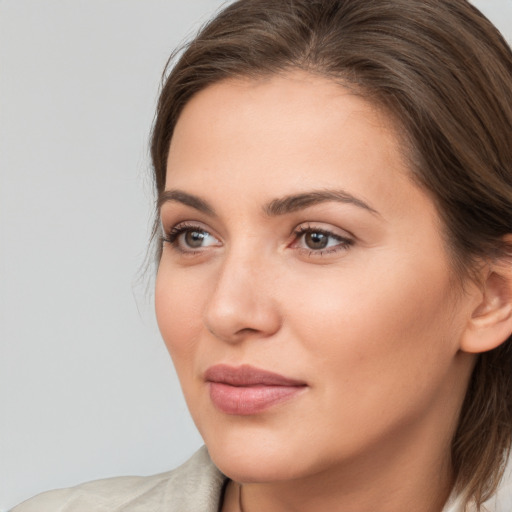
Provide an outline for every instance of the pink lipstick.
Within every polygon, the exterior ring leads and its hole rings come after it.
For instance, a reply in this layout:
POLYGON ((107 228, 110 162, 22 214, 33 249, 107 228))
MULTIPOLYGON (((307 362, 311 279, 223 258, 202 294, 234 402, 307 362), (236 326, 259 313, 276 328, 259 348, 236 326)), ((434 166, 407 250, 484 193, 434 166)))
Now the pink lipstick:
POLYGON ((224 413, 234 415, 253 415, 264 411, 274 405, 288 400, 300 393, 307 387, 305 382, 288 378, 278 374, 246 365, 235 367, 224 365, 216 365, 209 368, 205 373, 205 380, 209 385, 210 397, 214 405, 224 413))

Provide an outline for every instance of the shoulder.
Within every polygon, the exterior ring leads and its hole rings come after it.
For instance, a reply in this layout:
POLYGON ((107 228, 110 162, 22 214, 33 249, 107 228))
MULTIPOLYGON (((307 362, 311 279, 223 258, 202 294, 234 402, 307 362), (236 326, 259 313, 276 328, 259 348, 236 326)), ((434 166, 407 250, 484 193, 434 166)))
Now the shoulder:
MULTIPOLYGON (((502 479, 495 494, 487 501, 483 505, 480 512, 508 512, 512 511, 512 455, 508 460, 502 479)), ((477 512, 477 508, 474 504, 465 509, 462 498, 461 496, 452 496, 451 498, 443 510, 443 512, 477 512)))
POLYGON ((175 470, 155 475, 143 477, 131 476, 111 478, 89 482, 72 488, 50 491, 39 495, 15 507, 11 512, 111 512, 115 510, 126 512, 141 512, 149 510, 153 512, 176 512, 186 510, 192 512, 217 512, 223 486, 226 478, 213 464, 205 447, 202 447, 192 458, 175 470))
POLYGON ((489 512, 510 512, 512 509, 512 458, 510 456, 500 484, 495 495, 487 502, 485 504, 485 510, 489 512))

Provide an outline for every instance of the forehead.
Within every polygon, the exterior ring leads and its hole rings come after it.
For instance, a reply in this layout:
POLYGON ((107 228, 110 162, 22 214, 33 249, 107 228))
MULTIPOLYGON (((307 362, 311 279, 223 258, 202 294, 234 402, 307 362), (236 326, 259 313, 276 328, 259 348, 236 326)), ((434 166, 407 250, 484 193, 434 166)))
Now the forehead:
POLYGON ((362 198, 368 195, 390 195, 396 188, 396 180, 411 182, 409 169, 396 133, 395 125, 391 117, 359 95, 325 78, 300 72, 263 78, 228 80, 214 84, 195 95, 184 108, 175 129, 169 152, 166 188, 191 188, 195 190, 216 191, 225 197, 240 193, 240 187, 244 189, 244 194, 273 190, 275 195, 301 192, 303 188, 330 188, 337 186, 357 189, 362 198))
POLYGON ((311 136, 320 135, 316 129, 325 127, 329 123, 351 123, 352 126, 365 124, 381 131, 380 136, 388 135, 389 142, 393 145, 398 132, 395 128, 396 124, 390 115, 374 103, 369 101, 353 87, 347 88, 325 77, 296 70, 285 73, 255 78, 241 78, 227 79, 213 84, 194 95, 188 102, 181 113, 174 131, 171 147, 182 132, 186 131, 188 136, 202 128, 222 128, 224 134, 230 128, 237 131, 242 128, 246 131, 250 128, 254 129, 253 135, 273 136, 280 135, 276 143, 292 141, 291 135, 299 135, 306 132, 311 136), (289 129, 293 126, 293 132, 289 129))

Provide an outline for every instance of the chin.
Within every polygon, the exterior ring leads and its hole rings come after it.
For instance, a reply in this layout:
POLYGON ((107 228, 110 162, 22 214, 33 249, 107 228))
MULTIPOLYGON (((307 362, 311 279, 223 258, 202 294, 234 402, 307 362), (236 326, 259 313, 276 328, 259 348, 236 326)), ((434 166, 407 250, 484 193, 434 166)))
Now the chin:
POLYGON ((276 451, 258 450, 246 450, 235 455, 227 453, 225 450, 217 450, 208 448, 213 461, 220 471, 232 480, 242 483, 265 483, 292 480, 299 477, 300 473, 296 471, 296 462, 292 459, 287 460, 283 454, 276 451))
POLYGON ((314 461, 309 464, 300 446, 295 446, 289 436, 284 437, 275 432, 266 431, 257 428, 234 429, 225 431, 225 436, 205 435, 204 439, 212 460, 221 471, 232 480, 242 483, 253 483, 274 482, 294 479, 301 477, 310 465, 314 465, 314 461))

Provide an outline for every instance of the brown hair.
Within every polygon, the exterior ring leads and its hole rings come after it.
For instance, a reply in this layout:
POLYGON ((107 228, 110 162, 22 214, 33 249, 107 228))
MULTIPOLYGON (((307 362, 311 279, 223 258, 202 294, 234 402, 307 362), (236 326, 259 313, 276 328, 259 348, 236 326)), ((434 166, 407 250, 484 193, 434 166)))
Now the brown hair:
MULTIPOLYGON (((352 88, 392 113, 406 138, 413 177, 434 198, 445 226, 445 235, 458 275, 467 275, 481 259, 509 257, 512 253, 504 238, 512 229, 512 52, 498 31, 478 10, 465 0, 239 0, 227 6, 188 44, 165 80, 159 101, 152 137, 151 151, 157 194, 164 190, 168 152, 175 125, 184 106, 194 94, 214 83, 230 77, 257 77, 296 68, 323 75, 352 88)), ((496 490, 510 446, 512 431, 512 349, 510 339, 496 349, 479 356, 469 386, 452 446, 452 462, 456 478, 456 488, 479 506, 496 490)))

